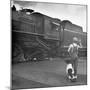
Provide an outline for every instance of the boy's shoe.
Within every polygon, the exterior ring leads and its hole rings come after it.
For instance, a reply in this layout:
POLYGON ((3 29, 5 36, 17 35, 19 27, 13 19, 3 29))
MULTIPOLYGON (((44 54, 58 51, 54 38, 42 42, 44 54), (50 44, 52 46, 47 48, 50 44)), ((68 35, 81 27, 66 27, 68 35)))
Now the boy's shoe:
POLYGON ((72 82, 76 82, 77 78, 78 77, 73 75, 73 78, 71 80, 72 82))

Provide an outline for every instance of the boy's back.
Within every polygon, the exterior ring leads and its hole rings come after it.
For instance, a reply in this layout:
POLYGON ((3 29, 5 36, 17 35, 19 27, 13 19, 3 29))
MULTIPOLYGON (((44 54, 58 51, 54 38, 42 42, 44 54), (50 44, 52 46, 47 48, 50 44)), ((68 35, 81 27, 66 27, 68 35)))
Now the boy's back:
POLYGON ((68 51, 71 58, 77 58, 78 56, 78 45, 75 43, 71 44, 70 45, 68 51))

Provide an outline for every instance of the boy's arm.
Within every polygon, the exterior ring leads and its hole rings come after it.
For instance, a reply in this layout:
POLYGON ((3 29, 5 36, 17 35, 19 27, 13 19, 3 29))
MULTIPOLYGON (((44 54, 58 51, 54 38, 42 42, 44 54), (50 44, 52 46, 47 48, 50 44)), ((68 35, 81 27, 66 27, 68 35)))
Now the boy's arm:
POLYGON ((71 45, 73 44, 69 45, 68 52, 70 56, 71 53, 71 49, 73 46, 71 45))
POLYGON ((82 48, 83 47, 81 42, 80 40, 78 47, 78 48, 82 48))

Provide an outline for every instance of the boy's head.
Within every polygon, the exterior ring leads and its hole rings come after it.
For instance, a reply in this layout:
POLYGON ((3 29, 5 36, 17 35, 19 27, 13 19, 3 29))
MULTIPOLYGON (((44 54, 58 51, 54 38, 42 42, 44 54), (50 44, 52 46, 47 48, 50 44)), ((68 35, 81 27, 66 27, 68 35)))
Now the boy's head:
POLYGON ((77 37, 73 37, 73 43, 77 43, 77 45, 79 41, 77 37))

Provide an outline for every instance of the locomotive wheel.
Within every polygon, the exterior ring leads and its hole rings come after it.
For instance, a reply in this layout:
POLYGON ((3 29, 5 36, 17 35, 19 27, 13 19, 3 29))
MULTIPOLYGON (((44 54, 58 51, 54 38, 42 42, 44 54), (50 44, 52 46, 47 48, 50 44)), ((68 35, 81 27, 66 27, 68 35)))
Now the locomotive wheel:
POLYGON ((46 55, 47 57, 46 53, 47 53, 44 49, 40 48, 38 48, 38 53, 33 56, 32 59, 34 61, 41 61, 45 60, 46 55))
POLYGON ((38 53, 31 58, 32 61, 42 61, 44 59, 42 53, 40 52, 38 53))
POLYGON ((12 45, 12 63, 15 63, 20 62, 24 60, 24 56, 23 51, 20 45, 16 43, 12 45))

